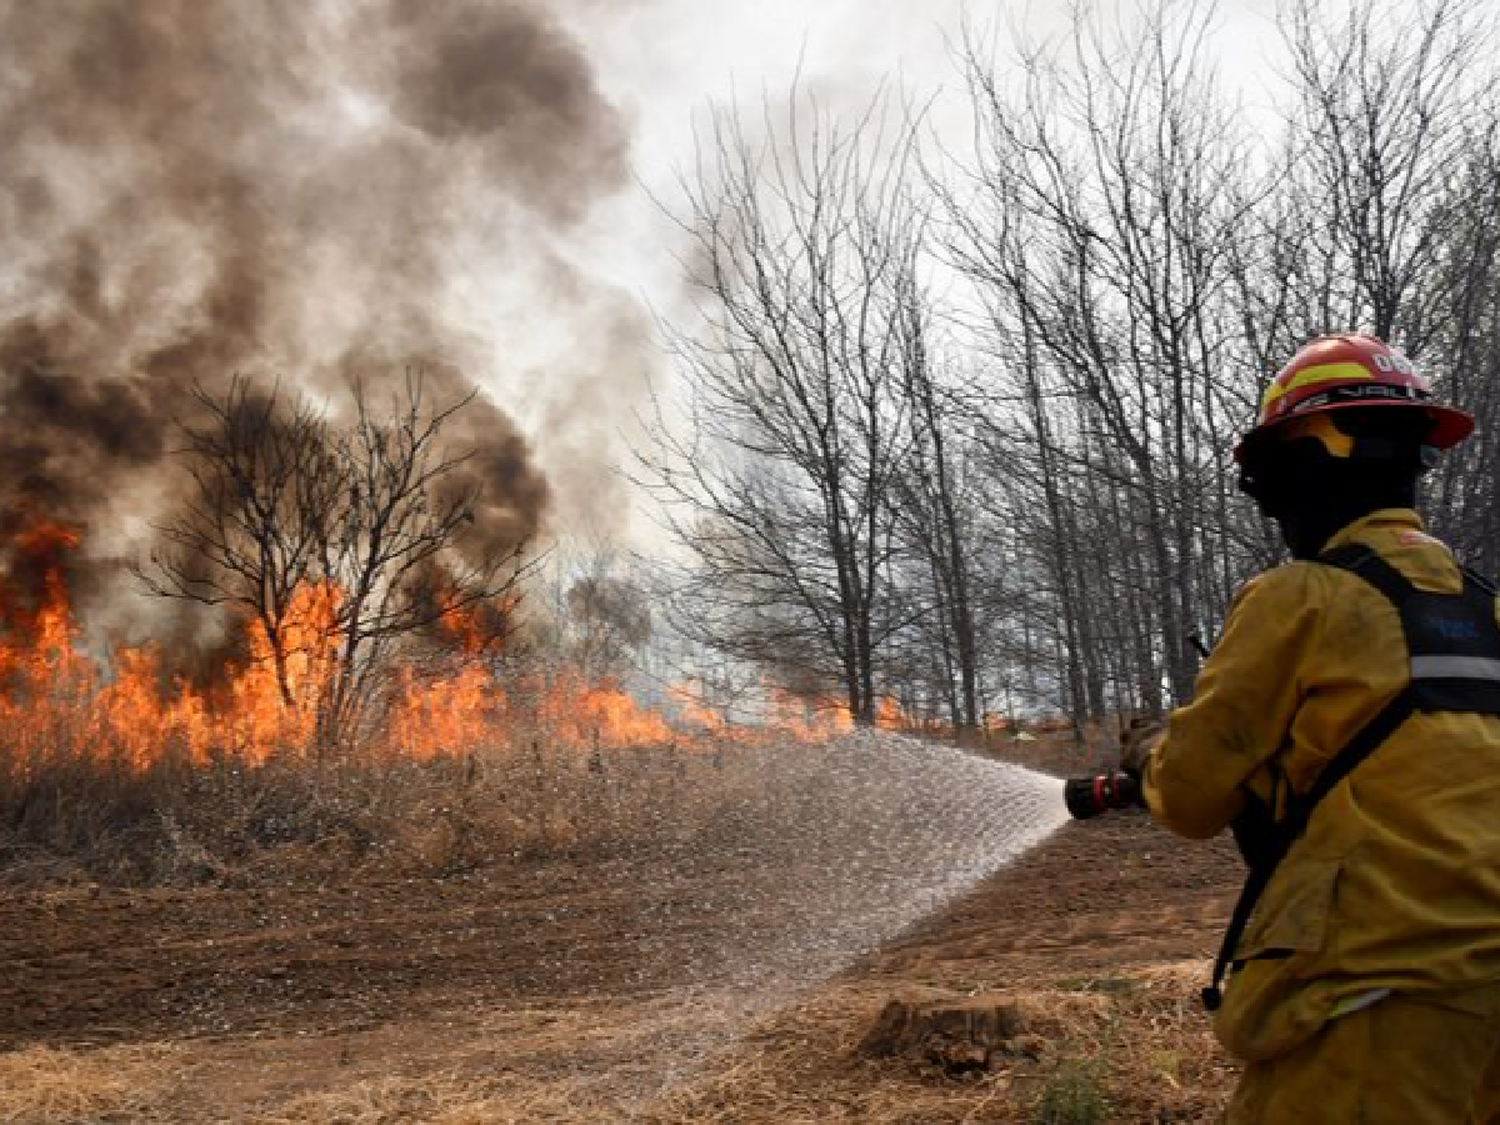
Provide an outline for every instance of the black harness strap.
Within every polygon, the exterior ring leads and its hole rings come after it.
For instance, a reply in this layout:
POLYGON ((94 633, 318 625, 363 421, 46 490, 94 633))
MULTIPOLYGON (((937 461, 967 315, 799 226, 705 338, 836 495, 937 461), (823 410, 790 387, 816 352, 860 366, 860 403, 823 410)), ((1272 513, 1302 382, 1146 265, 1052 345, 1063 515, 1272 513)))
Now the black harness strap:
POLYGON ((1322 770, 1308 792, 1296 797, 1252 862, 1216 959, 1211 984, 1200 993, 1206 1009, 1215 1011, 1222 1003, 1222 984, 1259 899, 1291 846, 1301 837, 1320 801, 1417 711, 1472 711, 1500 715, 1500 631, 1495 622, 1495 591, 1490 585, 1465 570, 1465 589, 1459 596, 1422 592, 1370 548, 1352 544, 1326 552, 1318 561, 1355 573, 1383 594, 1399 612, 1410 655, 1411 674, 1405 687, 1359 730, 1322 770))
POLYGON ((1351 543, 1328 551, 1319 557, 1318 562, 1337 567, 1355 574, 1377 588, 1400 611, 1416 590, 1415 586, 1394 567, 1371 549, 1363 545, 1351 543))

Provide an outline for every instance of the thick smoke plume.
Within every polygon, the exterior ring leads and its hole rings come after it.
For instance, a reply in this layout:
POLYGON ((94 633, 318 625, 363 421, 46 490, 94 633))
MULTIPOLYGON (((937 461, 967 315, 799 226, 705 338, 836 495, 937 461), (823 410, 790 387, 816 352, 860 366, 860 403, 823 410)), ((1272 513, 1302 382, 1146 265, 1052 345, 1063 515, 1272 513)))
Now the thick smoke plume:
MULTIPOLYGON (((496 257, 531 254, 541 232, 567 226, 625 178, 625 125, 599 93, 585 58, 540 3, 401 0, 152 0, 0 0, 0 418, 0 543, 41 516, 77 529, 98 566, 169 505, 176 485, 173 426, 190 412, 194 384, 213 390, 237 374, 278 377, 325 395, 354 373, 369 383, 415 366, 437 372, 436 383, 460 393, 450 372, 495 370, 497 362, 445 312, 456 287, 496 257)), ((538 530, 549 490, 522 435, 498 405, 483 397, 469 410, 463 438, 476 444, 489 500, 480 525, 511 541, 538 530)))

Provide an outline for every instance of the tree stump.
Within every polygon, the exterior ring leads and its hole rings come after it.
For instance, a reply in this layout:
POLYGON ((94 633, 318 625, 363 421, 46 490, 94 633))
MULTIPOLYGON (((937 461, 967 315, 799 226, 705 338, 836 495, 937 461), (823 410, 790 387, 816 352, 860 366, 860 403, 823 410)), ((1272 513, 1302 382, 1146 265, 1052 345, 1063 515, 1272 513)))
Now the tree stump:
POLYGON ((940 1067, 946 1074, 957 1075, 988 1070, 1006 1060, 1020 1056, 1037 1057, 1043 1040, 1028 1033, 1027 1021, 1019 1006, 1012 1000, 992 994, 976 996, 918 1000, 901 998, 890 1000, 858 1048, 860 1055, 872 1058, 903 1057, 924 1065, 940 1067))

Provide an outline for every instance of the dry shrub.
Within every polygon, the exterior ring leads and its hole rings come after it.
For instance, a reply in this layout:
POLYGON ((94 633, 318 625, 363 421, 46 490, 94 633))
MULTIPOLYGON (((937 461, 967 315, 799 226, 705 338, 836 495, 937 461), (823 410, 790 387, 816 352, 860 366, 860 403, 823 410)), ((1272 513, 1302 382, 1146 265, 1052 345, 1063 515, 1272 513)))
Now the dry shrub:
POLYGON ((1218 1121, 1227 1102, 1239 1069, 1213 1038, 1210 1022, 1197 998, 1208 966, 1201 960, 1152 965, 1127 974, 1135 986, 1131 991, 1111 997, 1113 1034, 1108 1044, 1109 1066, 1105 1081, 1114 1121, 1218 1121))
POLYGON ((360 796, 330 772, 304 761, 275 760, 255 769, 225 758, 198 765, 168 756, 138 771, 113 760, 70 755, 23 765, 5 760, 11 771, 0 779, 0 882, 87 881, 126 885, 226 883, 254 853, 293 843, 316 843, 342 834, 362 835, 365 817, 360 796))
POLYGON ((1098 1125, 1109 1118, 1111 1104, 1105 1092, 1106 1059, 1096 1055, 1067 1055, 1058 1060, 1043 1084, 1034 1112, 1035 1125, 1098 1125))
POLYGON ((0 1055, 0 1125, 91 1125, 111 1121, 148 1122, 155 1119, 151 1108, 168 1085, 174 1070, 174 1053, 164 1048, 116 1048, 93 1050, 69 1050, 38 1046, 0 1055))

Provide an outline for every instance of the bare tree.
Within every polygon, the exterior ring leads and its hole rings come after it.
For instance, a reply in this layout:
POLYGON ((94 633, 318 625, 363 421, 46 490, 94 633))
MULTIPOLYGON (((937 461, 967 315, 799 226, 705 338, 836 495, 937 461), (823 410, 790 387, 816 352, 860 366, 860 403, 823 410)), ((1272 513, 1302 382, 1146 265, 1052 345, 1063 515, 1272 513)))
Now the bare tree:
POLYGON ((1460 176, 1461 188, 1450 205, 1460 213, 1442 267, 1448 275, 1449 316, 1423 365, 1441 378, 1440 385, 1457 403, 1476 415, 1476 432, 1469 442, 1447 457, 1432 481, 1431 496, 1437 530, 1470 564, 1491 575, 1500 574, 1500 396, 1495 393, 1500 384, 1500 143, 1496 143, 1496 116, 1491 111, 1487 125, 1477 125, 1460 176))
MULTIPOLYGON (((975 556, 978 550, 981 481, 977 473, 975 427, 962 387, 937 359, 929 300, 916 292, 902 301, 906 357, 901 365, 899 392, 904 398, 912 433, 902 467, 895 481, 897 511, 903 536, 903 555, 909 557, 920 577, 905 584, 926 591, 925 612, 910 614, 918 649, 926 655, 927 676, 944 706, 946 720, 960 739, 978 730, 982 720, 982 674, 979 641, 983 603, 975 588, 975 556)), ((922 713, 919 700, 905 701, 904 711, 916 718, 922 713)), ((917 284, 918 270, 915 260, 907 274, 909 284, 917 284)))
POLYGON ((643 479, 668 502, 670 527, 693 561, 680 589, 678 623, 712 648, 782 667, 791 677, 835 687, 858 722, 874 721, 880 651, 901 624, 891 595, 891 559, 896 548, 895 477, 910 445, 908 405, 899 393, 903 365, 910 361, 903 303, 914 296, 909 277, 917 222, 906 176, 913 141, 909 128, 887 129, 879 101, 856 123, 843 129, 815 109, 809 122, 795 92, 785 122, 765 118, 766 140, 753 143, 734 111, 716 110, 694 179, 685 179, 688 278, 701 296, 702 329, 677 333, 675 348, 688 393, 686 434, 658 409, 658 448, 643 457, 643 479))
POLYGON ((651 593, 635 570, 636 559, 622 551, 609 537, 589 532, 571 537, 567 548, 553 554, 550 586, 554 650, 589 680, 608 678, 621 680, 650 662, 648 649, 656 634, 651 593))
POLYGON ((968 193, 949 192, 953 260, 982 288, 990 313, 990 346, 1000 363, 988 417, 1004 434, 1026 429, 1041 460, 1039 500, 1063 626, 1074 714, 1098 717, 1121 692, 1153 702, 1163 678, 1179 700, 1190 694, 1197 659, 1187 637, 1217 615, 1228 595, 1218 569, 1200 566, 1202 553, 1229 551, 1217 528, 1229 421, 1244 414, 1249 388, 1238 378, 1225 302, 1231 249, 1245 215, 1246 201, 1230 189, 1244 160, 1203 67, 1206 8, 1161 6, 1139 36, 1116 45, 1085 18, 1076 24, 1067 71, 1045 54, 1025 59, 1025 86, 1012 93, 972 40, 964 57, 979 124, 968 193), (1134 682, 1107 686, 1120 673, 1134 682))
POLYGON ((911 126, 889 132, 874 110, 842 126, 798 102, 754 144, 735 113, 716 114, 695 176, 686 183, 687 273, 702 300, 703 329, 675 337, 688 394, 681 428, 667 424, 678 403, 659 402, 659 449, 644 458, 646 479, 672 504, 671 526, 687 554, 674 617, 694 638, 802 684, 838 685, 853 714, 869 722, 882 693, 896 695, 911 714, 972 728, 989 704, 1067 708, 1080 726, 1189 698, 1198 664, 1194 637, 1210 639, 1240 582, 1282 554, 1276 530, 1236 493, 1231 451, 1274 373, 1308 337, 1351 329, 1387 335, 1439 380, 1438 392, 1480 415, 1481 433, 1432 474, 1436 527, 1481 567, 1500 567, 1500 347, 1500 140, 1481 0, 1439 0, 1406 9, 1377 0, 1292 0, 1283 12, 1288 103, 1281 129, 1253 137, 1212 73, 1210 2, 1155 0, 1131 28, 1080 15, 1070 40, 1000 69, 971 35, 959 51, 974 112, 974 149, 959 166, 931 166, 922 195, 910 187, 911 126), (945 284, 941 318, 929 294, 936 273, 945 284))
POLYGON ((1475 27, 1476 5, 1469 0, 1440 0, 1402 11, 1378 0, 1351 0, 1340 21, 1331 20, 1320 0, 1294 0, 1284 15, 1283 33, 1294 70, 1298 99, 1284 179, 1303 239, 1296 264, 1303 336, 1359 326, 1385 339, 1398 339, 1414 357, 1424 352, 1450 301, 1447 284, 1460 279, 1440 267, 1463 211, 1451 206, 1472 137, 1465 100, 1475 93, 1479 42, 1475 27))
POLYGON ((424 379, 412 374, 392 397, 386 414, 376 414, 364 385, 354 384, 354 421, 339 445, 347 476, 343 502, 328 513, 328 533, 322 537, 320 571, 339 593, 332 618, 340 649, 320 711, 324 745, 334 745, 355 724, 377 685, 392 646, 448 616, 506 599, 520 578, 527 544, 523 541, 469 547, 464 538, 484 497, 481 481, 461 472, 473 453, 447 443, 445 430, 477 396, 477 390, 443 403, 428 404, 424 379))
POLYGON ((277 384, 262 394, 243 378, 235 377, 221 398, 198 388, 194 393, 200 420, 185 425, 183 451, 194 484, 177 520, 158 529, 164 545, 152 552, 151 565, 138 571, 150 591, 158 595, 235 608, 255 622, 266 639, 283 704, 295 705, 289 674, 290 620, 296 594, 320 579, 321 553, 329 532, 327 518, 343 498, 345 466, 338 459, 334 436, 323 413, 301 398, 288 404, 277 384))
POLYGON ((1297 104, 1282 180, 1288 231, 1296 231, 1299 253, 1282 282, 1292 311, 1279 344, 1284 352, 1316 333, 1358 326, 1396 342, 1436 380, 1437 390, 1480 416, 1481 428, 1473 443, 1447 459, 1433 481, 1433 510, 1438 531, 1474 564, 1493 571, 1499 564, 1495 450, 1489 432, 1495 422, 1495 308, 1500 281, 1496 254, 1500 228, 1500 162, 1497 158, 1494 68, 1486 63, 1493 32, 1483 6, 1470 0, 1444 0, 1403 10, 1369 0, 1352 0, 1340 18, 1331 18, 1323 4, 1300 0, 1285 14, 1283 31, 1295 69, 1297 104))
POLYGON ((299 592, 317 591, 319 614, 296 622, 296 632, 312 635, 323 659, 315 702, 319 750, 335 748, 353 731, 378 693, 392 648, 446 619, 487 605, 508 604, 524 566, 526 542, 476 542, 469 533, 483 495, 479 479, 462 471, 471 455, 447 440, 447 429, 478 393, 431 405, 421 375, 408 376, 385 411, 377 413, 363 384, 352 385, 352 419, 342 427, 302 400, 288 404, 276 390, 263 396, 238 379, 223 401, 201 396, 206 422, 189 428, 185 451, 195 487, 182 517, 161 530, 172 549, 157 553, 142 573, 153 593, 244 609, 261 628, 270 644, 284 704, 298 706, 286 675, 292 608, 299 592))

